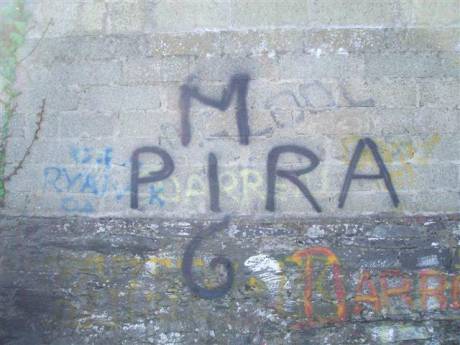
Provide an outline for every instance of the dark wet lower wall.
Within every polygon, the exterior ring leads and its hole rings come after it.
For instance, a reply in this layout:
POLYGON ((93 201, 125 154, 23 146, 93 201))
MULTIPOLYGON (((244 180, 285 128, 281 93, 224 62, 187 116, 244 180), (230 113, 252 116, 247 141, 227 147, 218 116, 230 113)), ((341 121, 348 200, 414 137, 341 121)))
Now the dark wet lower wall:
POLYGON ((203 222, 120 219, 50 218, 5 218, 1 221, 0 244, 0 344, 55 344, 268 344, 458 344, 460 321, 460 237, 459 216, 440 217, 384 218, 362 218, 322 221, 254 222, 229 218, 203 222))

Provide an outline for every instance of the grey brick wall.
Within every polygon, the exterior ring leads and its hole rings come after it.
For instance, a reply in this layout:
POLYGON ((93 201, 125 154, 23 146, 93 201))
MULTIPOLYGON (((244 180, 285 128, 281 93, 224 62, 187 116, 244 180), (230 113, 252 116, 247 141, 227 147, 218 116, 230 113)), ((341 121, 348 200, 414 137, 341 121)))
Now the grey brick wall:
MULTIPOLYGON (((25 8, 30 15, 27 39, 19 54, 24 59, 18 66, 17 90, 21 92, 12 126, 19 130, 10 137, 7 172, 21 158, 34 130, 34 116, 44 98, 46 102, 43 130, 21 172, 6 185, 5 213, 25 215, 92 215, 194 217, 212 216, 207 177, 207 154, 212 151, 218 158, 222 211, 244 216, 349 216, 380 213, 407 214, 456 212, 459 208, 459 29, 458 1, 332 1, 159 1, 30 1, 25 8), (246 100, 250 132, 249 145, 239 145, 234 103, 225 112, 194 100, 190 109, 192 139, 188 146, 181 145, 180 86, 187 84, 198 86, 202 94, 218 99, 233 75, 244 73, 250 76, 246 100), (278 178, 276 189, 277 208, 269 213, 264 207, 267 185, 267 155, 274 147, 287 144, 305 146, 319 158, 320 163, 313 172, 300 176, 321 206, 323 212, 317 213, 291 182, 278 178), (364 136, 375 140, 400 201, 397 207, 392 203, 383 180, 353 180, 344 208, 338 208, 338 200, 355 145, 364 136), (146 146, 160 146, 174 159, 175 169, 169 178, 150 185, 141 184, 139 210, 130 209, 130 158, 134 149, 146 146), (110 157, 99 165, 108 151, 110 157), (248 171, 255 184, 248 180, 248 171)), ((376 166, 371 155, 364 154, 361 165, 370 171, 376 166)), ((299 156, 296 161, 299 166, 309 161, 299 156)), ((154 156, 140 163, 147 166, 154 156)))
POLYGON ((1 122, 10 124, 0 146, 6 145, 6 158, 0 157, 7 177, 21 164, 21 168, 4 182, 5 193, 0 215, 0 344, 79 344, 391 344, 458 345, 460 294, 459 261, 460 161, 460 0, 0 0, 0 78, 1 122), (24 4, 24 22, 12 24, 6 19, 24 4), (4 91, 10 69, 14 68, 14 94, 4 91), (36 120, 44 100, 45 104, 40 130, 35 140, 36 120), (11 49, 4 41, 21 46, 12 60, 5 59, 11 49), (208 267, 217 252, 229 260, 217 259, 217 273, 208 267), (25 39, 10 34, 26 24, 25 39), (15 111, 8 123, 8 107, 15 111), (219 223, 230 214, 230 224, 219 223), (213 169, 211 152, 218 164, 213 169))

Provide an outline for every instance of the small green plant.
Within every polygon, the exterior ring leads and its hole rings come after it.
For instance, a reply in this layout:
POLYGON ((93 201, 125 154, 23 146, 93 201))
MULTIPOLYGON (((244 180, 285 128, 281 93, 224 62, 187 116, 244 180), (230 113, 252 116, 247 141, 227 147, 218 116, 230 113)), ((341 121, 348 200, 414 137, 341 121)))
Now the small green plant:
POLYGON ((0 140, 0 201, 4 200, 5 192, 5 181, 6 149, 10 126, 11 119, 15 112, 15 108, 16 100, 19 95, 19 91, 15 90, 16 74, 18 63, 17 51, 24 44, 29 16, 25 13, 24 0, 12 0, 0 9, 0 92, 1 112, 0 117, 1 121, 0 140))

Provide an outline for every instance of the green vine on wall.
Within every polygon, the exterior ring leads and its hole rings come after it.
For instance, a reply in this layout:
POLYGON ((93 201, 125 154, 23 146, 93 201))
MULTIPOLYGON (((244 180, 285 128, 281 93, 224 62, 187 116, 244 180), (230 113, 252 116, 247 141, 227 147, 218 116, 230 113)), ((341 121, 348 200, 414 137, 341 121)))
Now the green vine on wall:
MULTIPOLYGON (((25 0, 11 0, 4 7, 0 8, 0 118, 1 122, 0 135, 0 205, 2 205, 5 197, 5 182, 9 181, 23 166, 25 160, 30 153, 33 143, 38 139, 38 135, 42 125, 45 106, 45 100, 42 101, 42 105, 37 117, 36 128, 31 142, 25 151, 23 156, 9 174, 5 176, 7 143, 9 137, 11 120, 15 113, 16 105, 16 101, 20 93, 15 87, 18 66, 24 59, 18 60, 18 51, 24 43, 27 31, 29 16, 25 10, 25 0)), ((44 34, 48 28, 48 24, 44 34)))
POLYGON ((24 0, 15 0, 0 9, 0 99, 2 111, 1 118, 2 119, 0 137, 0 200, 3 200, 5 195, 5 182, 3 178, 5 173, 6 157, 6 149, 10 126, 11 119, 15 111, 15 101, 20 94, 14 87, 16 80, 16 71, 18 63, 17 53, 19 48, 24 44, 25 38, 27 31, 28 16, 25 12, 24 5, 24 0))

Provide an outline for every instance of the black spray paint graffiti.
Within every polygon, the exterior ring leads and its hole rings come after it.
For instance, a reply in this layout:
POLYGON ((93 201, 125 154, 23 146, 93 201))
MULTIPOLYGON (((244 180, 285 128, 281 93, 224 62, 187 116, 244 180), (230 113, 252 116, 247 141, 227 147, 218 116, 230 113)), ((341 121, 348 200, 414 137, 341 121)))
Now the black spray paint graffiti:
MULTIPOLYGON (((276 177, 285 178, 297 187, 317 212, 321 212, 321 208, 305 184, 301 181, 299 177, 312 171, 319 165, 319 157, 307 148, 299 145, 281 145, 273 148, 269 153, 267 159, 267 183, 266 210, 275 212, 276 186, 276 177), (299 169, 287 170, 278 168, 278 161, 281 155, 287 153, 293 153, 307 158, 310 162, 309 166, 299 169)), ((245 74, 237 74, 232 77, 229 84, 222 92, 221 100, 217 100, 201 94, 198 87, 187 84, 182 86, 179 103, 181 112, 181 126, 182 130, 181 141, 184 146, 188 145, 191 139, 190 116, 191 101, 194 99, 204 104, 224 111, 228 109, 236 93, 236 119, 239 135, 240 144, 248 146, 250 134, 246 101, 248 90, 249 76, 245 74)), ((339 199, 339 207, 343 208, 352 179, 383 179, 388 190, 395 207, 400 203, 397 196, 388 171, 378 151, 377 145, 369 138, 359 140, 348 169, 339 199), (355 171, 365 146, 369 147, 379 170, 379 174, 357 174, 355 171)), ((174 172, 174 161, 164 149, 152 146, 139 148, 133 152, 131 159, 131 208, 138 209, 138 189, 140 184, 153 183, 167 178, 174 172), (160 170, 152 172, 147 176, 139 177, 139 170, 140 166, 139 155, 148 153, 153 153, 161 158, 163 165, 160 170)), ((192 267, 194 255, 203 240, 226 228, 229 223, 228 215, 222 222, 211 225, 195 237, 188 245, 184 253, 182 271, 185 283, 190 289, 193 294, 206 299, 212 299, 224 296, 231 288, 234 278, 234 270, 230 260, 221 256, 214 258, 209 265, 214 269, 220 264, 226 270, 226 281, 220 285, 213 288, 204 288, 195 282, 192 267)), ((208 156, 208 176, 210 208, 214 212, 221 212, 220 201, 220 191, 218 175, 218 159, 215 153, 210 152, 208 156)))
POLYGON ((191 101, 194 99, 204 104, 223 111, 228 109, 236 92, 236 116, 238 131, 240 139, 240 144, 248 145, 250 133, 248 121, 248 115, 246 102, 249 82, 249 75, 245 74, 235 74, 231 79, 229 85, 222 92, 221 100, 217 100, 202 94, 197 86, 185 85, 181 86, 179 105, 181 112, 181 142, 185 147, 190 143, 191 137, 190 115, 191 101))
POLYGON ((344 83, 340 82, 334 85, 334 83, 325 83, 317 80, 311 82, 299 85, 298 89, 286 89, 274 95, 270 95, 266 100, 264 106, 269 113, 277 128, 284 128, 288 123, 288 119, 282 109, 286 106, 297 111, 295 118, 297 123, 304 121, 305 117, 305 110, 312 109, 322 109, 335 108, 343 106, 348 107, 371 107, 375 106, 375 102, 373 98, 369 98, 359 99, 353 96, 348 87, 344 83))
POLYGON ((218 177, 218 163, 216 155, 213 153, 209 153, 208 158, 208 178, 210 197, 210 207, 211 211, 216 212, 221 212, 219 198, 220 191, 218 177))
MULTIPOLYGON (((299 177, 312 171, 318 167, 320 162, 318 156, 307 148, 299 145, 283 145, 274 147, 268 154, 267 161, 267 191, 265 209, 272 212, 276 211, 276 183, 277 177, 284 178, 296 186, 310 203, 316 212, 322 212, 321 207, 307 187, 305 183, 301 181, 299 177), (278 161, 281 156, 288 153, 293 153, 307 158, 311 163, 306 167, 290 170, 278 168, 278 161)), ((379 152, 376 143, 369 138, 359 140, 349 165, 339 199, 339 209, 344 207, 348 192, 353 179, 383 179, 395 207, 399 206, 399 200, 392 182, 391 177, 379 152), (366 174, 354 173, 357 167, 366 146, 370 149, 379 170, 379 174, 366 174)), ((152 146, 138 149, 133 152, 131 159, 132 166, 131 175, 131 208, 138 209, 138 191, 139 185, 157 182, 168 178, 174 172, 174 161, 166 151, 158 147, 152 146), (144 153, 153 153, 160 157, 163 163, 161 170, 152 172, 147 176, 139 177, 139 171, 140 161, 139 156, 144 153)), ((218 176, 218 159, 215 153, 208 153, 208 175, 210 210, 214 212, 221 212, 220 201, 220 188, 218 176)))
POLYGON ((137 149, 132 153, 131 160, 131 209, 138 209, 138 190, 139 184, 144 184, 156 182, 167 178, 173 173, 174 169, 174 163, 170 155, 164 150, 158 147, 151 146, 149 147, 144 147, 137 149), (152 153, 157 155, 161 158, 163 165, 161 170, 149 173, 149 176, 141 177, 139 175, 139 171, 140 165, 139 156, 146 153, 152 153))
POLYGON ((346 200, 347 194, 353 179, 383 179, 388 190, 394 206, 397 207, 399 203, 399 199, 391 180, 391 177, 379 153, 377 145, 369 138, 364 138, 359 141, 354 152, 348 169, 346 175, 339 199, 339 208, 343 208, 346 200), (376 162, 379 169, 379 174, 356 174, 355 171, 365 146, 368 146, 376 162))
POLYGON ((300 85, 297 90, 292 91, 291 89, 284 90, 266 100, 265 107, 267 109, 276 109, 278 105, 283 99, 287 99, 291 101, 293 106, 300 108, 331 108, 341 106, 337 99, 343 97, 345 106, 358 107, 371 107, 375 106, 375 102, 373 98, 359 99, 354 98, 344 83, 339 83, 337 86, 329 85, 317 80, 313 81, 313 82, 300 85))
POLYGON ((294 145, 287 145, 283 146, 279 146, 272 149, 268 155, 267 164, 267 190, 266 209, 269 211, 275 211, 275 194, 276 176, 285 178, 298 187, 303 194, 309 201, 317 212, 322 212, 320 207, 306 186, 299 178, 299 176, 306 174, 315 169, 319 164, 319 159, 315 154, 306 148, 294 145), (289 170, 277 169, 278 158, 284 153, 293 153, 302 155, 309 159, 311 163, 308 167, 295 170, 289 170))
MULTIPOLYGON (((276 178, 281 177, 286 179, 298 187, 301 192, 317 212, 321 212, 321 207, 309 190, 299 177, 312 171, 319 165, 319 158, 306 147, 295 145, 284 145, 273 148, 269 153, 267 159, 267 185, 266 210, 273 212, 276 210, 275 203, 276 178), (277 166, 279 157, 285 153, 292 153, 306 157, 310 160, 310 165, 305 168, 292 170, 278 169, 277 166)), ((229 108, 233 98, 236 93, 236 118, 240 139, 240 144, 248 145, 250 132, 249 128, 246 98, 248 93, 249 75, 245 74, 235 74, 231 79, 228 85, 222 92, 221 100, 217 100, 201 94, 197 86, 193 86, 188 84, 181 86, 180 101, 182 128, 182 144, 186 146, 191 141, 190 116, 191 101, 195 99, 200 102, 223 111, 229 108)), ((378 151, 377 145, 369 137, 359 141, 350 163, 341 192, 339 199, 339 209, 344 207, 349 188, 353 179, 383 179, 395 207, 399 205, 399 200, 391 180, 390 175, 378 151), (355 171, 365 146, 369 147, 379 170, 379 174, 357 174, 355 171)), ((131 208, 138 209, 138 185, 152 183, 168 178, 174 170, 174 163, 170 155, 163 149, 156 147, 143 147, 133 152, 131 159, 132 164, 131 179, 131 208), (144 177, 139 177, 139 157, 140 153, 153 153, 159 156, 163 162, 163 168, 144 177)), ((215 153, 208 153, 208 175, 210 210, 214 212, 221 212, 220 201, 220 192, 218 174, 218 160, 215 153)), ((321 84, 315 84, 315 86, 327 91, 321 84)), ((365 101, 365 105, 369 104, 365 101)))
POLYGON ((222 265, 226 272, 226 281, 220 285, 212 288, 205 288, 195 283, 192 270, 195 253, 203 240, 213 236, 218 231, 220 231, 228 227, 229 222, 229 218, 227 215, 222 222, 210 225, 207 229, 199 233, 187 246, 183 258, 182 273, 186 284, 194 295, 198 296, 205 299, 211 299, 223 297, 231 288, 234 280, 234 269, 230 260, 222 256, 218 256, 212 259, 210 263, 210 266, 214 271, 218 265, 222 265))
MULTIPOLYGON (((248 145, 250 132, 248 121, 248 117, 246 100, 247 96, 249 80, 249 75, 245 74, 236 74, 231 79, 228 87, 224 89, 220 100, 216 100, 206 96, 202 95, 197 87, 188 85, 183 85, 181 89, 179 105, 181 110, 181 129, 182 133, 181 140, 182 144, 186 146, 190 143, 191 137, 190 114, 191 102, 193 98, 200 102, 223 111, 227 110, 230 105, 234 94, 236 93, 236 118, 240 142, 243 145, 248 145)), ((203 288, 194 282, 192 271, 193 255, 204 238, 209 237, 217 231, 226 228, 229 222, 229 218, 227 216, 221 223, 212 225, 206 230, 193 239, 187 247, 183 259, 183 274, 185 283, 190 289, 192 293, 202 298, 209 299, 218 298, 224 296, 231 288, 234 277, 234 270, 230 261, 225 258, 220 256, 213 259, 210 264, 213 270, 218 265, 223 265, 227 274, 227 278, 226 282, 219 286, 211 289, 203 288)), ((214 212, 220 212, 219 196, 220 192, 218 177, 218 162, 215 153, 209 153, 208 158, 208 178, 210 198, 210 209, 214 212)))

